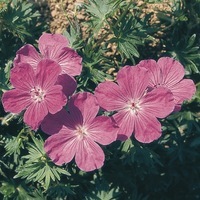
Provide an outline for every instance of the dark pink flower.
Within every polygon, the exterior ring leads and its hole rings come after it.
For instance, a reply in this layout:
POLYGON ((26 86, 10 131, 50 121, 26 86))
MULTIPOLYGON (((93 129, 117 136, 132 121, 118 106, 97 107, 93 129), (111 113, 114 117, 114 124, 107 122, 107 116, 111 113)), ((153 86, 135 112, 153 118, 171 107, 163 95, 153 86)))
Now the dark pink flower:
POLYGON ((196 88, 194 82, 190 79, 183 79, 183 78, 185 74, 184 67, 177 61, 169 57, 162 57, 156 62, 157 61, 151 59, 147 60, 144 60, 139 63, 138 66, 147 68, 149 72, 150 81, 149 86, 153 88, 160 87, 160 86, 168 88, 173 93, 175 106, 175 111, 179 111, 184 100, 188 100, 192 98, 196 91, 196 88))
POLYGON ((46 140, 44 146, 45 150, 49 156, 57 165, 61 165, 65 163, 69 163, 75 156, 75 161, 77 165, 81 170, 86 171, 90 171, 98 169, 102 166, 104 162, 105 156, 103 151, 97 143, 104 145, 107 145, 116 140, 117 132, 116 130, 117 128, 111 118, 106 116, 96 116, 99 110, 99 106, 95 96, 87 92, 78 93, 72 96, 69 102, 69 113, 63 110, 56 114, 47 116, 42 124, 42 129, 49 134, 53 134, 46 140), (54 135, 53 132, 58 132, 54 135))
POLYGON ((20 63, 27 63, 31 65, 34 69, 36 69, 38 62, 43 59, 49 59, 53 60, 58 63, 61 67, 62 68, 61 73, 62 74, 67 74, 71 76, 81 75, 80 74, 82 70, 82 59, 73 49, 68 47, 69 43, 67 39, 63 36, 59 34, 52 34, 44 33, 39 39, 38 43, 38 47, 40 51, 40 55, 37 51, 32 45, 28 44, 24 46, 17 51, 17 54, 14 60, 14 66, 15 66, 20 63))
POLYGON ((39 62, 35 72, 29 64, 23 63, 19 64, 19 65, 11 70, 10 80, 12 85, 13 85, 14 89, 7 91, 3 94, 2 101, 4 108, 6 112, 19 113, 25 109, 24 118, 24 122, 30 126, 34 130, 38 128, 41 122, 48 113, 52 113, 53 114, 61 110, 64 105, 65 105, 67 100, 65 96, 62 91, 62 86, 55 84, 59 75, 61 71, 61 67, 55 61, 44 59, 39 62))
POLYGON ((108 111, 117 111, 117 113, 113 115, 113 117, 119 127, 118 135, 118 139, 123 140, 128 138, 134 133, 135 138, 139 141, 144 143, 148 143, 153 141, 157 139, 161 136, 161 125, 157 119, 158 118, 163 118, 170 114, 174 110, 173 96, 169 90, 161 87, 150 91, 147 90, 149 83, 148 69, 130 66, 126 66, 119 71, 117 75, 117 84, 113 82, 107 81, 99 84, 95 90, 95 96, 96 96, 100 106, 104 109, 108 111))

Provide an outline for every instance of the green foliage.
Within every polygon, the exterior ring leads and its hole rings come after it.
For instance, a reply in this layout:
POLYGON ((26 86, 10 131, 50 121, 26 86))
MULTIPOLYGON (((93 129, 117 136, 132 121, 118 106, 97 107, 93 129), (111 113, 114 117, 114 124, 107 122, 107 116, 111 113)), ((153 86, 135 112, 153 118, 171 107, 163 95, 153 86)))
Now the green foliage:
POLYGON ((92 23, 92 27, 90 28, 94 28, 91 30, 95 33, 99 31, 103 26, 104 28, 105 23, 109 17, 113 15, 116 9, 122 1, 123 0, 89 0, 89 2, 85 4, 86 11, 89 15, 91 17, 90 26, 92 23))
POLYGON ((38 38, 41 33, 47 26, 42 23, 39 21, 41 16, 38 10, 34 9, 33 4, 26 1, 20 0, 9 0, 2 3, 0 4, 3 8, 0 12, 0 56, 1 58, 0 63, 0 67, 3 67, 5 63, 9 61, 9 59, 13 59, 17 50, 26 42, 28 42, 35 43, 35 39, 38 38))
POLYGON ((25 178, 27 182, 33 181, 34 182, 39 182, 45 189, 49 189, 50 181, 60 181, 60 176, 63 174, 69 176, 70 174, 65 170, 61 168, 56 166, 46 157, 45 152, 43 147, 44 145, 42 138, 38 139, 33 137, 34 144, 29 143, 29 146, 27 147, 28 151, 28 155, 22 157, 23 160, 25 160, 25 163, 17 168, 17 175, 13 177, 15 178, 19 178, 20 177, 24 179, 25 178))

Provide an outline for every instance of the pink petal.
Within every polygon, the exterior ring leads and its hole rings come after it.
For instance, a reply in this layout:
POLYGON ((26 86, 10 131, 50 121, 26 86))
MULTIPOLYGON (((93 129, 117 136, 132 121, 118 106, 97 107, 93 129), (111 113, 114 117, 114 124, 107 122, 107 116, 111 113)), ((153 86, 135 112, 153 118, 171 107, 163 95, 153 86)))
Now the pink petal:
POLYGON ((78 167, 82 170, 88 172, 88 171, 92 171, 96 169, 98 169, 102 167, 105 159, 105 156, 103 150, 94 142, 88 138, 86 139, 85 139, 80 142, 79 143, 77 147, 78 148, 75 156, 75 161, 78 167))
POLYGON ((58 165, 61 165, 65 163, 69 163, 73 158, 78 148, 78 143, 77 139, 74 134, 73 131, 70 130, 65 127, 64 126, 60 133, 52 135, 45 141, 44 148, 46 152, 53 162, 58 165))
POLYGON ((96 97, 92 94, 88 92, 81 92, 83 93, 78 93, 72 96, 68 105, 69 105, 69 109, 71 116, 73 116, 75 118, 80 118, 80 120, 82 115, 83 124, 89 124, 93 121, 97 114, 99 110, 99 105, 98 105, 96 97))
POLYGON ((121 109, 125 107, 128 100, 128 99, 124 93, 123 95, 123 90, 121 90, 119 86, 115 83, 114 82, 106 81, 107 82, 100 83, 95 90, 95 95, 97 98, 99 105, 104 109, 108 111, 120 110, 121 109))
POLYGON ((64 124, 65 126, 65 121, 68 121, 69 115, 65 109, 62 109, 62 110, 54 114, 50 114, 50 113, 45 117, 41 124, 41 130, 50 135, 52 135, 58 133, 62 128, 64 124))
POLYGON ((65 47, 69 45, 69 40, 68 42, 67 38, 60 34, 53 34, 47 33, 43 33, 41 37, 39 39, 38 44, 39 42, 38 46, 43 56, 46 54, 47 49, 49 49, 49 52, 50 50, 52 54, 56 53, 56 49, 58 49, 55 47, 61 48, 65 47))
POLYGON ((122 141, 127 139, 132 135, 134 128, 134 126, 136 115, 131 112, 130 110, 125 110, 125 109, 121 111, 120 111, 117 113, 113 115, 113 117, 119 127, 118 131, 118 135, 117 139, 122 140, 122 141))
POLYGON ((147 115, 144 115, 138 114, 136 119, 135 120, 135 127, 134 134, 136 139, 140 142, 145 143, 149 143, 153 141, 158 139, 161 135, 161 125, 157 119, 153 116, 149 115, 146 113, 145 114, 147 115))
POLYGON ((157 63, 161 70, 163 82, 161 83, 167 86, 169 88, 180 81, 184 76, 185 73, 184 68, 181 64, 181 63, 169 57, 163 57, 159 59, 157 63))
POLYGON ((53 59, 60 64, 60 65, 62 69, 62 74, 67 74, 71 76, 73 76, 80 75, 82 70, 82 57, 77 54, 77 52, 70 48, 66 47, 64 48, 63 48, 56 53, 58 54, 54 56, 53 59))
POLYGON ((42 89, 46 89, 52 86, 56 83, 59 73, 60 75, 61 70, 60 66, 55 62, 51 60, 47 59, 42 59, 44 60, 40 61, 37 67, 36 76, 37 81, 38 85, 42 87, 42 89))
POLYGON ((36 70, 38 62, 41 60, 41 56, 39 54, 33 46, 29 44, 22 46, 18 51, 17 50, 16 56, 14 60, 14 66, 16 66, 20 63, 26 63, 30 64, 33 68, 35 70, 36 70))
POLYGON ((167 89, 163 87, 159 87, 149 92, 142 98, 140 102, 141 102, 140 107, 141 105, 141 112, 144 113, 150 113, 148 114, 159 118, 163 118, 170 114, 174 109, 175 103, 174 104, 174 99, 172 93, 167 89))
POLYGON ((93 140, 103 145, 107 145, 111 143, 116 140, 118 127, 115 124, 111 119, 110 117, 102 116, 97 116, 92 123, 88 128, 88 137, 89 137, 93 140))
POLYGON ((30 94, 22 90, 14 89, 13 90, 7 91, 3 94, 2 98, 2 102, 4 109, 6 112, 19 113, 23 110, 27 108, 30 104, 31 102, 31 98, 30 94))
POLYGON ((196 91, 196 87, 193 81, 189 79, 184 79, 182 80, 178 83, 170 87, 171 92, 173 93, 175 102, 176 104, 180 104, 185 100, 190 100, 195 93, 196 91))
POLYGON ((35 130, 40 126, 41 122, 48 113, 48 110, 46 104, 42 102, 38 103, 33 103, 29 106, 25 112, 24 117, 24 122, 30 126, 33 130, 35 130))
POLYGON ((11 70, 10 79, 11 84, 16 88, 22 90, 29 92, 35 85, 35 76, 33 68, 28 64, 26 63, 21 63, 16 67, 15 67, 11 70))
POLYGON ((119 71, 117 75, 117 81, 122 91, 124 91, 124 92, 129 99, 135 99, 139 98, 143 95, 145 90, 149 84, 149 78, 147 69, 138 67, 139 66, 126 66, 119 70, 119 71))
POLYGON ((76 80, 72 77, 66 74, 61 74, 63 75, 59 75, 57 80, 57 84, 62 85, 63 89, 63 93, 68 97, 72 95, 76 89, 77 85, 77 84, 76 80))
POLYGON ((143 67, 147 69, 149 74, 149 78, 150 80, 149 85, 150 87, 154 87, 162 83, 162 76, 160 67, 158 66, 155 60, 149 59, 150 60, 145 60, 141 61, 138 65, 139 67, 143 67))
POLYGON ((47 90, 47 92, 45 98, 46 103, 48 110, 51 114, 55 114, 57 112, 61 110, 66 103, 67 101, 66 97, 63 93, 62 90, 62 86, 59 85, 55 85, 53 86, 47 90))

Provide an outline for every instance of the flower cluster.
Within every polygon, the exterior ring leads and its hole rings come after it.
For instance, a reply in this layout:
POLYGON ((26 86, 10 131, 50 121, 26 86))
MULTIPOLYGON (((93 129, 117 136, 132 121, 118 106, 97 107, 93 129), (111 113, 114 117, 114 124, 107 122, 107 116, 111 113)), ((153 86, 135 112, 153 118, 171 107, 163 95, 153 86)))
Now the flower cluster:
POLYGON ((98 85, 93 94, 88 92, 81 92, 75 93, 77 85, 74 76, 80 75, 82 70, 82 58, 78 55, 76 51, 69 47, 69 42, 64 36, 57 34, 52 34, 44 33, 39 39, 38 43, 39 53, 32 45, 28 44, 19 49, 16 54, 10 76, 10 81, 13 87, 10 91, 6 91, 3 95, 2 100, 3 105, 6 112, 18 113, 24 112, 24 121, 31 129, 36 130, 40 127, 49 136, 44 145, 44 149, 53 162, 59 165, 70 162, 74 158, 77 165, 81 170, 90 171, 102 167, 105 159, 104 152, 98 144, 103 145, 107 145, 117 140, 125 140, 129 138, 133 135, 139 141, 145 143, 149 143, 157 139, 161 136, 161 125, 158 119, 167 117, 170 113, 179 111, 184 100, 188 100, 192 98, 196 89, 192 80, 188 79, 183 79, 184 75, 184 68, 179 62, 171 58, 167 57, 160 58, 157 62, 153 60, 143 60, 138 65, 132 66, 125 66, 120 69, 116 77, 116 82, 106 81, 98 85), (111 116, 98 115, 100 108, 106 111, 116 113, 111 116), (68 111, 64 108, 67 104, 68 111))

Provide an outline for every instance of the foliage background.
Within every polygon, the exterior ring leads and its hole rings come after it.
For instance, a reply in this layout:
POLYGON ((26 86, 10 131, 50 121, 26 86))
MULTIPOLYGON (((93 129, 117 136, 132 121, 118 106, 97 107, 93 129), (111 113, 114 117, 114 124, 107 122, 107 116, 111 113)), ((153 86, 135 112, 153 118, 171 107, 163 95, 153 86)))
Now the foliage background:
MULTIPOLYGON (((62 2, 63 19, 64 35, 69 38, 72 45, 83 58, 83 71, 80 77, 76 77, 79 86, 77 91, 88 91, 93 92, 97 84, 107 79, 113 80, 117 71, 126 64, 132 65, 137 64, 140 60, 151 58, 156 60, 162 56, 170 56, 180 61, 185 67, 187 78, 192 78, 197 87, 197 93, 191 101, 185 102, 180 112, 169 116, 166 120, 161 120, 163 127, 163 134, 160 139, 150 144, 141 144, 133 138, 124 142, 117 141, 103 149, 106 155, 106 160, 102 169, 87 173, 80 171, 73 162, 61 167, 57 167, 48 159, 43 149, 43 142, 47 136, 41 131, 33 132, 22 123, 22 115, 16 116, 4 112, 2 104, 0 110, 1 123, 0 130, 0 199, 16 199, 20 200, 29 199, 54 199, 58 200, 63 199, 78 200, 82 199, 91 200, 108 200, 112 199, 121 200, 148 200, 157 199, 161 200, 200 199, 200 82, 200 53, 199 49, 200 41, 200 0, 172 0, 168 1, 156 0, 133 1, 117 0, 89 0, 80 4, 74 4, 74 8, 71 13, 66 10, 66 3, 62 2), (165 8, 160 10, 156 5, 161 5, 165 8), (80 12, 84 17, 80 17, 80 12)), ((40 2, 17 0, 0 0, 0 96, 5 90, 10 89, 9 74, 13 59, 17 50, 26 43, 37 45, 36 41, 43 32, 56 32, 49 23, 51 7, 40 2)))

